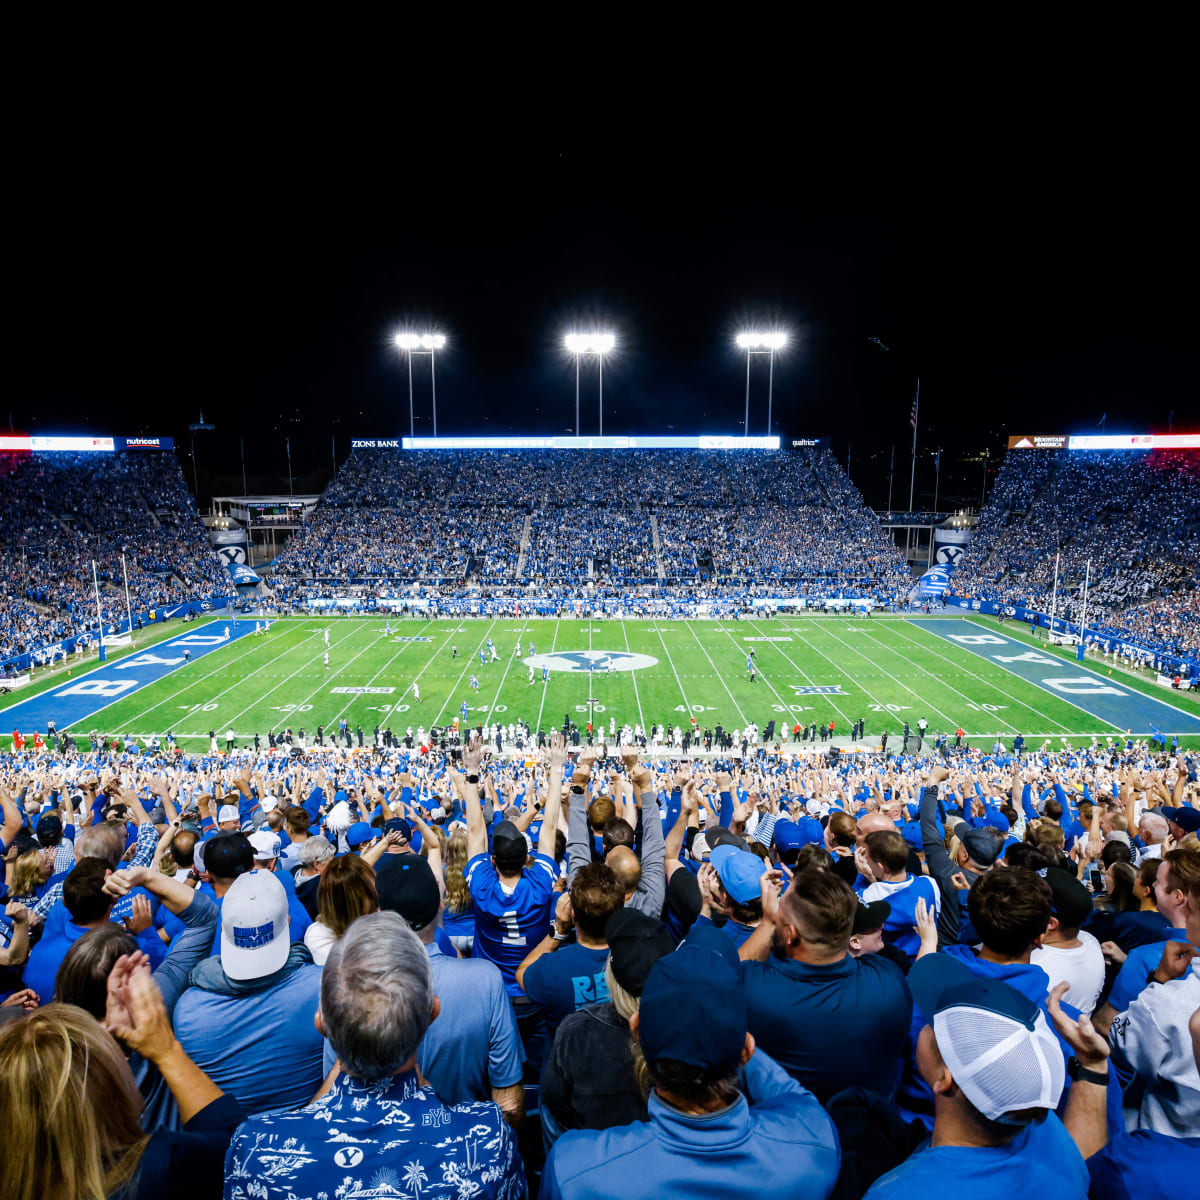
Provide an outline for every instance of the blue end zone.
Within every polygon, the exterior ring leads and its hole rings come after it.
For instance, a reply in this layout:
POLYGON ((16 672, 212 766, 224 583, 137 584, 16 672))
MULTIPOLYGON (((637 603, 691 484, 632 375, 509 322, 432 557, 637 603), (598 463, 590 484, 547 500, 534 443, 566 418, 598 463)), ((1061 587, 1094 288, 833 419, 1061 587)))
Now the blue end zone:
POLYGON ((9 733, 12 729, 30 732, 44 730, 52 718, 60 731, 75 730, 104 708, 169 674, 185 663, 184 650, 188 650, 193 663, 207 654, 254 632, 255 622, 231 620, 227 622, 215 621, 204 626, 202 631, 187 633, 105 666, 0 711, 0 728, 9 733), (228 626, 229 638, 223 635, 228 626))
POLYGON ((1010 672, 1123 731, 1131 730, 1136 737, 1146 735, 1154 728, 1166 733, 1200 733, 1200 718, 1135 690, 1121 686, 1114 678, 1101 675, 1080 663, 1068 662, 1040 652, 1026 643, 1009 638, 968 621, 912 619, 910 623, 1001 666, 1010 672))

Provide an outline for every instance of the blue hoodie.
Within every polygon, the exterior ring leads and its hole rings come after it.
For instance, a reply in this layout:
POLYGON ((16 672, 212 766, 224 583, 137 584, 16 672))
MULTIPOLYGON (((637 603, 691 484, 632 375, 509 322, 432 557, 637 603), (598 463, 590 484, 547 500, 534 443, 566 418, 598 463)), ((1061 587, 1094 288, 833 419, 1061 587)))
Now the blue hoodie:
POLYGON ((748 1185, 763 1195, 823 1199, 832 1192, 840 1168, 840 1149, 833 1124, 815 1098, 763 1052, 757 1049, 743 1070, 744 1093, 729 1108, 704 1116, 689 1116, 662 1102, 654 1092, 648 1100, 649 1120, 602 1131, 569 1131, 557 1140, 544 1168, 540 1200, 609 1200, 617 1192, 626 1200, 684 1195, 743 1195, 748 1185))

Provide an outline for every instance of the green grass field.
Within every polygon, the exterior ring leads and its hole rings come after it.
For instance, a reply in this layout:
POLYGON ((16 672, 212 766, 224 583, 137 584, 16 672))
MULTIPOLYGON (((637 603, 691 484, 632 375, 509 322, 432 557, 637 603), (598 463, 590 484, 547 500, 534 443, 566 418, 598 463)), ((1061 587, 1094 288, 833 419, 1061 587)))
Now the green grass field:
MULTIPOLYGON (((222 737, 231 726, 241 740, 289 726, 313 736, 319 724, 331 732, 342 717, 369 737, 377 724, 401 736, 406 728, 449 724, 467 701, 471 723, 523 719, 536 729, 560 726, 565 713, 584 728, 591 700, 597 724, 685 724, 692 713, 701 727, 785 724, 834 721, 840 736, 861 716, 872 748, 883 730, 895 735, 906 721, 928 718, 930 734, 961 725, 976 745, 1022 732, 1029 741, 1066 738, 1077 744, 1124 731, 990 662, 900 619, 804 616, 754 621, 485 620, 391 621, 391 636, 384 636, 384 618, 311 617, 279 619, 266 637, 244 637, 104 708, 85 724, 90 728, 142 737, 171 731, 186 748, 200 749, 212 728, 222 737), (610 652, 646 656, 647 664, 636 670, 552 670, 548 683, 528 681, 528 643, 533 640, 535 655, 610 652), (492 637, 501 658, 481 666, 478 651, 492 637), (757 651, 758 682, 750 683, 745 659, 750 648, 757 651), (324 631, 331 633, 330 667, 323 666, 324 631), (841 689, 835 695, 804 692, 817 687, 841 689), (480 680, 478 693, 468 688, 472 673, 480 680), (410 694, 414 681, 420 686, 420 702, 410 694)), ((1187 712, 1200 713, 1200 703, 1150 687, 1145 688, 1187 712)))

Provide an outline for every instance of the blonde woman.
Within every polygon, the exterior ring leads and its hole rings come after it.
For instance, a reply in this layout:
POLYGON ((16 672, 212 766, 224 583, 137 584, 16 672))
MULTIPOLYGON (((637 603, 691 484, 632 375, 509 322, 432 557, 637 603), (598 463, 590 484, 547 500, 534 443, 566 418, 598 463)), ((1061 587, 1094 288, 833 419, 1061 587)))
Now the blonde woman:
POLYGON ((475 925, 472 911, 470 890, 464 878, 464 870, 468 859, 466 830, 460 827, 455 829, 447 839, 445 852, 443 928, 446 934, 462 956, 469 956, 473 948, 475 925))
POLYGON ((211 1081, 179 1047, 144 954, 118 958, 108 982, 107 1030, 94 1017, 71 1005, 50 1004, 0 1028, 0 1112, 4 1112, 8 1134, 0 1166, 0 1194, 7 1200, 144 1200, 169 1195, 179 1200, 221 1195, 225 1154, 233 1131, 245 1118, 240 1106, 211 1081), (177 1099, 183 1130, 144 1132, 140 1123, 142 1101, 125 1058, 113 1035, 157 1065, 177 1099))

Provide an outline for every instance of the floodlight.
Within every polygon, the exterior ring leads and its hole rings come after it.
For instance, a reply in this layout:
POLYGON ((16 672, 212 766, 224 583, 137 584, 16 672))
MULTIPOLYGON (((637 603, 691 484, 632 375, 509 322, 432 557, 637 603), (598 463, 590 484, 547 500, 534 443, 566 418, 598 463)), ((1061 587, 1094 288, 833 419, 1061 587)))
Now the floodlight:
POLYGON ((773 351, 781 349, 787 344, 787 333, 776 331, 774 332, 747 332, 736 335, 736 343, 740 349, 757 350, 773 351))
POLYGON ((787 332, 777 331, 748 331, 737 334, 735 340, 738 347, 747 353, 745 421, 743 431, 745 436, 749 434, 750 403, 750 357, 755 354, 766 354, 769 359, 768 392, 768 436, 772 425, 773 385, 774 354, 787 344, 787 332))
POLYGON ((445 335, 438 333, 426 333, 398 332, 393 336, 393 341, 397 348, 406 354, 408 361, 410 421, 410 437, 413 433, 414 420, 413 413, 412 358, 413 354, 428 355, 430 359, 433 426, 435 437, 437 428, 436 407, 436 380, 434 362, 435 352, 443 349, 447 343, 445 335))
POLYGON ((567 351, 573 354, 594 354, 598 355, 613 351, 615 344, 615 336, 611 333, 582 334, 573 333, 565 335, 564 344, 567 351))

